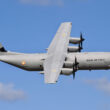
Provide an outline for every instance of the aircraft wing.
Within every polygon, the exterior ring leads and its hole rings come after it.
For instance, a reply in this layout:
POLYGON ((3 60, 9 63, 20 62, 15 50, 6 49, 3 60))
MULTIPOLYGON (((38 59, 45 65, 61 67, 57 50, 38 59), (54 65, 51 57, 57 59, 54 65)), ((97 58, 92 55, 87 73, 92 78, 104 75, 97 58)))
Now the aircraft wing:
POLYGON ((57 32, 53 40, 48 49, 46 61, 45 59, 44 64, 44 75, 45 83, 56 83, 61 72, 61 70, 62 68, 66 57, 67 51, 68 46, 69 42, 70 35, 72 24, 71 22, 65 22, 67 23, 62 23, 57 32))

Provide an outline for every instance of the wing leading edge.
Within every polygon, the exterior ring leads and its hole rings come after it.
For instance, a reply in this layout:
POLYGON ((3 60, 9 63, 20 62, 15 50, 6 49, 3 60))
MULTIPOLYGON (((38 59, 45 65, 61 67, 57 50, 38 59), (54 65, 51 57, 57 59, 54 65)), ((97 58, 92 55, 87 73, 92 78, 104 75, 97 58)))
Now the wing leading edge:
POLYGON ((44 63, 44 75, 45 83, 56 83, 61 72, 61 70, 62 68, 66 57, 68 45, 69 43, 69 39, 71 30, 72 24, 71 22, 65 22, 67 23, 62 23, 57 32, 53 40, 48 49, 47 56, 47 57, 44 63))

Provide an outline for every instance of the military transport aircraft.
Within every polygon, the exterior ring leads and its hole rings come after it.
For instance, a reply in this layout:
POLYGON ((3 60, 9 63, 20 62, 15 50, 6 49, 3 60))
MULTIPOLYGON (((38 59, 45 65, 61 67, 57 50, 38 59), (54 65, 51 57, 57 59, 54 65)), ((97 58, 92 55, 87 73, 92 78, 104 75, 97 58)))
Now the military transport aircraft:
POLYGON ((75 78, 75 73, 79 70, 95 70, 110 69, 110 53, 108 52, 83 52, 81 53, 83 42, 85 40, 82 36, 82 32, 80 35, 80 38, 74 38, 70 36, 72 25, 72 23, 70 22, 66 22, 62 23, 57 32, 52 42, 47 50, 47 53, 39 54, 28 54, 11 52, 7 51, 0 43, 0 61, 7 63, 25 70, 32 71, 42 71, 39 73, 44 74, 45 83, 56 83, 58 79, 59 75, 69 75, 73 74, 73 78, 75 78), (76 44, 79 46, 72 46, 68 45, 71 43, 72 44, 76 44))

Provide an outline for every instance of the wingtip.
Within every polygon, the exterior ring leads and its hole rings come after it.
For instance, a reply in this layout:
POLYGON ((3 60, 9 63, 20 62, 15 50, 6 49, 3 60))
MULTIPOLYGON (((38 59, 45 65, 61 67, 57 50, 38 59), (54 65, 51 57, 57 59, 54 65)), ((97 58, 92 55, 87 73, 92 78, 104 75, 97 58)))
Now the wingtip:
POLYGON ((45 81, 45 84, 54 84, 58 81, 45 81))
POLYGON ((64 22, 61 24, 71 24, 72 26, 72 22, 64 22))

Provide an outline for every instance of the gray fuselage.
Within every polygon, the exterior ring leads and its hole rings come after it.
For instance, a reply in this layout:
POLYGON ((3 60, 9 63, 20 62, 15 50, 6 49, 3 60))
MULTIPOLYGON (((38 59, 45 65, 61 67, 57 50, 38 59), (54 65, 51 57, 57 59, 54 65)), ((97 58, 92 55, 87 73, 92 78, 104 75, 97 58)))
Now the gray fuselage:
MULTIPOLYGON (((75 60, 76 57, 78 62, 79 63, 78 68, 78 70, 103 70, 110 69, 110 52, 86 52, 82 53, 68 53, 66 58, 66 62, 70 62, 74 64, 75 60)), ((25 70, 32 71, 43 71, 43 63, 45 60, 47 56, 47 54, 30 54, 14 53, 10 52, 4 53, 6 52, 0 52, 0 61, 7 63, 20 68, 25 70)), ((65 65, 68 66, 65 68, 72 68, 71 66, 69 67, 69 65, 65 65)))

